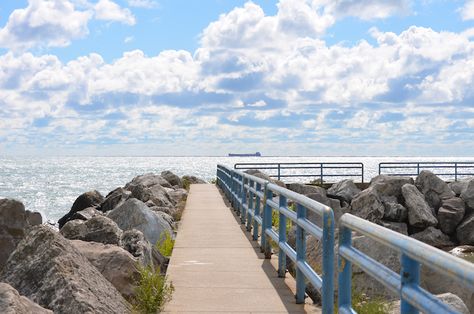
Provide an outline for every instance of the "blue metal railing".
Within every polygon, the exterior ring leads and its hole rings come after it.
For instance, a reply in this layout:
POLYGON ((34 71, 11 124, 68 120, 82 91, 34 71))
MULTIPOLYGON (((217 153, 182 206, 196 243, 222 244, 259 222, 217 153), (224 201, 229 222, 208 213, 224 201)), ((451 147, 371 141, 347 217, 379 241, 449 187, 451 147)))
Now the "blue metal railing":
POLYGON ((253 228, 252 238, 258 241, 259 227, 261 227, 261 248, 267 258, 271 257, 270 239, 276 242, 279 248, 278 259, 278 273, 280 277, 284 277, 286 272, 286 258, 289 257, 294 263, 296 267, 296 303, 304 303, 306 279, 322 294, 322 311, 326 314, 332 314, 334 305, 334 214, 330 208, 304 196, 254 176, 221 165, 217 165, 217 183, 240 216, 241 223, 246 225, 248 232, 253 228), (323 248, 322 275, 317 274, 306 261, 306 234, 310 234, 322 241, 323 248), (286 226, 287 218, 297 226, 296 235, 296 252, 286 241, 286 226), (312 211, 322 217, 322 228, 316 225, 307 219, 307 210, 312 211), (278 234, 272 229, 272 210, 276 210, 279 216, 278 234), (296 212, 288 208, 288 201, 292 201, 296 206, 296 212))
POLYGON ((468 262, 421 242, 370 222, 350 214, 344 214, 339 221, 339 246, 338 251, 339 275, 338 279, 339 285, 338 303, 339 313, 355 313, 351 306, 351 294, 352 264, 356 265, 391 291, 399 295, 401 302, 401 313, 418 313, 418 310, 428 313, 457 313, 456 311, 419 286, 420 272, 420 263, 441 274, 446 275, 456 280, 470 290, 474 292, 474 265, 468 262), (401 270, 399 274, 374 260, 352 246, 352 231, 358 232, 400 253, 401 257, 401 270))
POLYGON ((355 178, 359 178, 360 182, 364 182, 364 167, 363 163, 357 162, 352 163, 346 162, 330 162, 320 163, 312 162, 290 163, 282 163, 277 162, 273 163, 237 163, 234 165, 234 169, 239 170, 250 170, 252 169, 270 171, 269 176, 278 180, 283 178, 312 177, 319 179, 321 183, 326 182, 329 178, 333 183, 332 179, 355 178))
POLYGON ((463 177, 474 176, 474 162, 383 162, 379 164, 379 174, 383 174, 393 176, 418 176, 422 170, 429 170, 439 176, 445 177, 449 180, 457 181, 463 177))

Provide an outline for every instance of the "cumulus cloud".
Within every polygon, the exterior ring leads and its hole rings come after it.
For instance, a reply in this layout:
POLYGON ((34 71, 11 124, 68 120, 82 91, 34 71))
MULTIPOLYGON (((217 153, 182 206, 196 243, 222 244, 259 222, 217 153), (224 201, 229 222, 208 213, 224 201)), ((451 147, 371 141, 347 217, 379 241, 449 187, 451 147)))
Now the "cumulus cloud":
POLYGON ((472 0, 466 0, 465 4, 461 9, 461 15, 464 21, 465 20, 473 20, 474 18, 474 1, 472 0))
POLYGON ((95 18, 99 20, 110 21, 124 23, 122 24, 134 25, 136 22, 135 18, 129 9, 125 8, 121 8, 118 4, 110 0, 99 0, 94 6, 95 18))
POLYGON ((158 2, 150 0, 128 0, 128 2, 129 6, 133 7, 142 8, 148 8, 148 9, 152 8, 156 8, 159 6, 158 2))

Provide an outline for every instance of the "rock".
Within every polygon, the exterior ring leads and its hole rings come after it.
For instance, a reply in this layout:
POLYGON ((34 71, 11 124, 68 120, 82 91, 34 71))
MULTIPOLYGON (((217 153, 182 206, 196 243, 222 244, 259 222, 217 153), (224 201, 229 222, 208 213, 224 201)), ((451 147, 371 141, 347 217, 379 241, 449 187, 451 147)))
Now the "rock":
POLYGON ((434 216, 430 207, 424 198, 423 194, 413 185, 409 184, 405 184, 402 188, 402 192, 408 211, 408 221, 411 226, 418 228, 425 228, 429 226, 436 226, 438 222, 434 216))
POLYGON ((466 189, 463 190, 460 196, 464 201, 466 204, 467 209, 469 213, 473 212, 474 210, 474 180, 470 180, 468 184, 467 185, 466 189))
POLYGON ((11 253, 14 251, 17 245, 24 237, 26 229, 30 226, 27 212, 26 212, 23 204, 17 200, 11 199, 0 199, 0 270, 2 269, 11 253))
POLYGON ((157 212, 162 212, 167 214, 171 216, 173 216, 175 214, 176 210, 174 207, 163 207, 153 206, 148 208, 151 209, 149 210, 159 213, 157 212))
POLYGON ((73 240, 91 241, 106 244, 120 245, 120 241, 122 234, 122 232, 115 222, 109 218, 104 216, 96 216, 86 221, 74 220, 67 222, 59 232, 66 238, 73 240))
POLYGON ((266 180, 279 186, 282 187, 286 188, 286 186, 282 181, 275 179, 271 177, 267 174, 259 170, 255 169, 251 169, 244 171, 244 172, 259 178, 266 180))
POLYGON ((358 194, 354 197, 351 203, 351 213, 364 219, 377 223, 379 223, 383 217, 385 212, 385 208, 382 203, 379 195, 373 187, 369 187, 358 194))
POLYGON ((126 300, 131 300, 135 295, 136 283, 140 276, 137 265, 137 259, 131 254, 122 248, 115 245, 111 245, 94 242, 86 242, 78 240, 72 240, 71 242, 77 250, 87 258, 91 264, 95 266, 100 272, 121 294, 126 300))
POLYGON ((464 245, 453 248, 451 251, 448 252, 455 256, 463 259, 472 263, 474 263, 474 246, 464 245))
POLYGON ((356 195, 362 191, 354 184, 353 180, 347 179, 348 180, 343 180, 337 183, 332 185, 327 191, 328 196, 330 197, 337 196, 337 198, 341 199, 349 203, 351 202, 355 195, 356 195))
POLYGON ((156 206, 161 207, 171 207, 174 205, 171 201, 167 192, 165 188, 159 185, 154 185, 150 187, 147 187, 143 185, 135 185, 131 190, 133 197, 145 203, 149 201, 153 202, 156 206))
POLYGON ((151 244, 146 240, 142 232, 135 229, 124 231, 121 238, 121 247, 123 248, 137 258, 140 263, 145 266, 153 265, 152 250, 151 244))
POLYGON ((77 198, 73 204, 70 211, 60 219, 58 220, 59 228, 61 229, 67 221, 71 220, 74 213, 78 212, 90 207, 98 207, 104 201, 104 197, 96 190, 84 193, 77 198))
POLYGON ((129 191, 119 187, 111 192, 106 196, 106 198, 99 208, 99 210, 105 213, 119 206, 125 202, 125 201, 131 197, 132 193, 129 191))
POLYGON ((460 244, 470 245, 474 245, 474 214, 465 217, 463 221, 460 223, 456 229, 456 236, 460 244))
POLYGON ((56 313, 130 313, 130 306, 120 294, 84 256, 66 239, 46 225, 34 226, 23 240, 18 244, 17 249, 13 252, 0 276, 0 280, 10 284, 21 294, 42 306, 52 310, 56 313))
POLYGON ((426 170, 422 170, 416 179, 415 184, 418 189, 422 192, 425 197, 426 202, 437 212, 443 200, 455 197, 455 193, 449 188, 448 184, 431 172, 426 170))
POLYGON ((402 222, 407 220, 408 216, 408 211, 403 205, 399 204, 396 197, 392 196, 387 196, 382 198, 382 202, 384 206, 384 214, 383 218, 386 220, 397 222, 402 222))
POLYGON ((413 238, 430 245, 438 248, 451 247, 455 245, 450 239, 448 235, 445 234, 440 230, 430 226, 421 232, 410 235, 413 238))
POLYGON ((378 175, 371 180, 370 185, 381 197, 386 196, 392 196, 396 197, 400 201, 402 201, 402 193, 401 189, 403 185, 408 184, 414 184, 413 178, 407 177, 393 176, 383 175, 378 175))
POLYGON ((194 176, 184 175, 181 179, 183 183, 183 187, 186 187, 186 185, 195 184, 207 184, 207 182, 206 181, 201 179, 194 176))
POLYGON ((459 197, 462 193, 468 186, 469 182, 474 179, 474 178, 467 178, 462 180, 449 183, 448 185, 453 192, 459 197))
POLYGON ((295 192, 303 195, 314 194, 319 194, 325 198, 327 197, 327 193, 325 189, 321 187, 312 185, 308 185, 297 183, 291 183, 287 185, 288 189, 295 192))
POLYGON ((444 233, 449 234, 453 234, 456 228, 463 218, 465 213, 465 206, 464 202, 461 198, 455 197, 443 201, 441 206, 438 211, 438 219, 440 228, 444 233))
POLYGON ((91 219, 93 217, 99 216, 103 216, 103 213, 93 207, 90 207, 83 210, 77 212, 71 215, 69 221, 76 220, 83 220, 83 221, 91 219))
POLYGON ((382 221, 382 226, 402 234, 404 235, 408 235, 408 227, 406 223, 382 221))
POLYGON ((26 215, 27 223, 29 226, 33 226, 42 224, 43 223, 41 214, 38 212, 32 212, 28 210, 26 210, 26 215))
MULTIPOLYGON (((468 314, 470 313, 466 305, 459 296, 456 295, 452 293, 446 293, 442 294, 436 295, 437 298, 451 307, 458 312, 462 314, 468 314)), ((387 304, 386 309, 386 313, 389 314, 399 314, 400 312, 400 300, 396 301, 394 301, 387 304)))
POLYGON ((25 297, 20 295, 17 290, 16 290, 8 284, 4 283, 0 283, 0 313, 5 314, 53 314, 53 312, 42 307, 25 297))
POLYGON ((167 232, 172 233, 172 228, 168 222, 154 212, 149 210, 146 204, 137 199, 131 198, 124 203, 107 214, 109 218, 116 222, 119 227, 124 230, 136 229, 142 231, 146 239, 153 245, 158 241, 162 233, 167 232))
POLYGON ((173 203, 173 204, 177 204, 182 201, 186 200, 188 193, 186 189, 180 188, 179 189, 173 190, 168 192, 169 197, 173 203))
POLYGON ((140 185, 144 186, 145 187, 150 187, 155 185, 159 185, 163 187, 167 187, 169 188, 173 187, 171 185, 166 179, 159 175, 156 175, 152 173, 148 173, 148 174, 141 175, 136 177, 130 182, 126 184, 125 189, 131 191, 135 186, 140 185))
POLYGON ((179 176, 178 176, 170 171, 163 171, 161 174, 162 177, 169 182, 171 186, 177 186, 180 188, 184 187, 183 186, 183 184, 179 176))

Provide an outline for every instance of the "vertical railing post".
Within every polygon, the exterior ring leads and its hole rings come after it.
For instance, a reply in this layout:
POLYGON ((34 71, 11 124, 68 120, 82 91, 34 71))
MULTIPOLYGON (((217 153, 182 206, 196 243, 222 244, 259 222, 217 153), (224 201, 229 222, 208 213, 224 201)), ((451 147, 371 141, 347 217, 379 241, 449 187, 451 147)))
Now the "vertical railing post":
POLYGON ((420 163, 417 163, 417 175, 421 174, 420 173, 420 163))
POLYGON ((268 182, 266 182, 264 188, 265 197, 264 198, 264 203, 262 223, 261 245, 261 249, 263 253, 264 252, 266 260, 271 258, 271 248, 270 243, 268 238, 267 240, 266 230, 270 229, 272 224, 272 210, 271 206, 267 204, 267 200, 272 200, 273 196, 273 192, 268 189, 268 182))
POLYGON ((333 313, 334 303, 334 250, 335 246, 334 241, 334 214, 332 209, 329 208, 323 211, 323 254, 323 258, 322 265, 323 263, 322 275, 322 279, 323 283, 321 297, 322 295, 322 301, 323 313, 333 313))
MULTIPOLYGON (((256 217, 260 216, 261 218, 260 210, 260 206, 261 200, 259 195, 257 193, 255 200, 254 217, 256 217)), ((253 240, 257 241, 258 239, 259 224, 258 223, 256 219, 254 219, 253 226, 253 240)), ((256 191, 259 192, 261 191, 261 184, 257 182, 256 185, 256 191)))
MULTIPOLYGON (((362 182, 360 183, 364 183, 364 165, 365 164, 361 163, 361 173, 362 171, 361 176, 362 182)), ((380 174, 380 171, 379 172, 380 174)))
MULTIPOLYGON (((286 225, 287 217, 278 210, 279 220, 278 228, 279 232, 279 245, 286 243, 286 225)), ((286 273, 286 254, 280 247, 279 251, 278 264, 278 274, 280 278, 284 278, 286 273)), ((287 208, 287 199, 284 195, 279 195, 279 208, 287 208)))
POLYGON ((324 183, 323 182, 323 165, 324 164, 320 163, 320 184, 324 183))
POLYGON ((280 163, 278 163, 278 180, 281 180, 281 170, 280 163))
POLYGON ((241 209, 240 218, 241 224, 245 224, 246 220, 246 208, 245 208, 247 201, 247 193, 245 185, 247 180, 244 176, 242 176, 241 187, 241 209))
POLYGON ((235 201, 235 183, 234 179, 235 173, 234 171, 231 171, 231 176, 230 180, 231 180, 230 184, 231 196, 231 206, 232 206, 234 210, 236 210, 235 201))
MULTIPOLYGON (((251 188, 254 188, 254 181, 250 179, 247 179, 247 182, 249 186, 248 193, 248 199, 247 220, 246 229, 249 233, 251 231, 252 223, 252 216, 251 212, 253 211, 253 207, 254 195, 252 191, 251 192, 251 188)), ((253 214, 255 215, 254 211, 253 214)))
MULTIPOLYGON (((296 235, 296 244, 297 262, 304 262, 306 258, 306 235, 304 229, 297 224, 296 235)), ((301 304, 305 302, 305 292, 306 286, 305 281, 305 277, 302 271, 296 266, 296 303, 301 304)), ((306 208, 298 203, 297 206, 297 219, 302 218, 302 219, 306 218, 306 208)))
POLYGON ((455 167, 455 181, 457 181, 457 177, 458 171, 457 166, 457 162, 454 163, 455 167))
MULTIPOLYGON (((350 261, 341 256, 341 254, 338 254, 338 267, 339 271, 338 278, 338 305, 339 309, 346 309, 345 313, 349 313, 352 307, 351 298, 351 294, 352 266, 350 261)), ((339 237, 339 250, 343 247, 352 247, 352 234, 350 229, 344 226, 340 226, 339 237)), ((323 304, 323 311, 325 309, 323 304)), ((323 301, 324 303, 324 296, 323 301)))
POLYGON ((417 261, 412 259, 406 255, 402 253, 401 260, 401 288, 400 295, 401 305, 400 310, 402 314, 417 314, 420 312, 416 308, 407 302, 404 298, 402 294, 403 289, 405 286, 412 285, 418 286, 420 279, 420 265, 417 261))

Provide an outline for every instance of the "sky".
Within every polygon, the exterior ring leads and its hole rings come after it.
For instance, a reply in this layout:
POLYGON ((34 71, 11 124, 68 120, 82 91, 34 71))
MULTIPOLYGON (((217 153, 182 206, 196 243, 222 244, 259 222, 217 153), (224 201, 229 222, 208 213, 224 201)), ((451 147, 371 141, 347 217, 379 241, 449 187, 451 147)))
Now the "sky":
POLYGON ((61 155, 139 156, 156 155, 226 155, 230 152, 260 152, 264 155, 347 156, 474 156, 474 0, 281 0, 277 1, 199 0, 0 0, 0 155, 56 156, 61 155))

